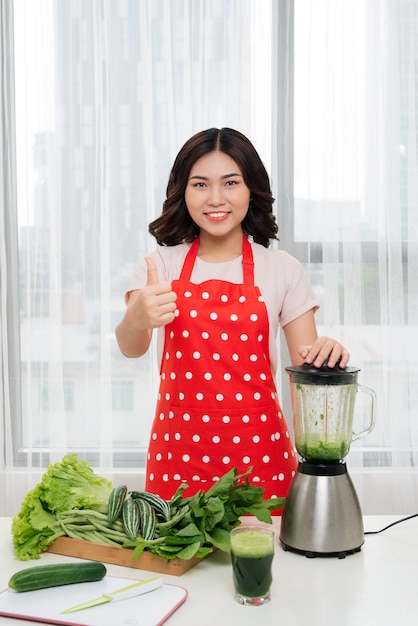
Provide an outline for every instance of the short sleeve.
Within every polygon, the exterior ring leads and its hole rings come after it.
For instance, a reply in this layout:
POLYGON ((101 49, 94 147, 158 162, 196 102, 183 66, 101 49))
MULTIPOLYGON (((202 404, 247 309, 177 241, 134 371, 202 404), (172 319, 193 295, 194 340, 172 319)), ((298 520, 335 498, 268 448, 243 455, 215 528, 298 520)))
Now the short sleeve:
POLYGON ((282 327, 299 317, 311 309, 317 310, 319 306, 314 296, 306 274, 301 264, 298 260, 287 253, 283 253, 283 262, 284 296, 281 310, 279 316, 280 323, 282 327))

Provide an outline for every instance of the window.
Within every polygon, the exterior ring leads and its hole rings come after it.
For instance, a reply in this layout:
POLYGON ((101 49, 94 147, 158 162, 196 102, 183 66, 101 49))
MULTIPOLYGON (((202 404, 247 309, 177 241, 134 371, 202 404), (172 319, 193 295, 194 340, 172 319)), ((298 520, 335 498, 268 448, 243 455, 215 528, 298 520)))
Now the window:
MULTIPOLYGON (((0 14, 3 57, 2 71, 1 132, 0 279, 1 365, 0 393, 5 446, 0 451, 1 469, 7 468, 7 481, 12 481, 17 464, 38 471, 70 449, 79 451, 97 467, 143 469, 159 379, 154 351, 137 361, 124 358, 117 348, 113 330, 124 311, 123 297, 137 262, 154 244, 146 228, 160 211, 172 160, 185 140, 198 130, 212 126, 236 127, 252 139, 271 174, 280 230, 280 245, 303 262, 321 307, 316 317, 320 333, 339 337, 352 353, 351 363, 361 368, 360 382, 376 390, 379 402, 373 434, 353 444, 349 465, 386 477, 391 470, 390 501, 414 502, 418 453, 417 399, 418 285, 417 249, 418 229, 418 139, 417 122, 418 14, 415 0, 379 3, 372 0, 201 0, 86 2, 82 0, 12 0, 0 14)), ((287 377, 283 374, 279 387, 290 422, 287 377)), ((358 396, 358 420, 363 424, 369 409, 358 396)))
POLYGON ((112 384, 112 409, 115 411, 131 411, 131 412, 135 409, 134 398, 134 381, 114 381, 112 384))
POLYGON ((137 361, 124 358, 116 345, 114 329, 124 312, 124 292, 128 289, 135 264, 156 244, 148 235, 148 224, 161 210, 172 160, 185 140, 196 131, 212 126, 235 126, 250 135, 268 164, 271 160, 271 43, 272 9, 270 1, 243 0, 238 3, 219 0, 201 3, 177 1, 94 3, 80 1, 14 0, 14 32, 17 170, 17 213, 19 280, 20 362, 22 405, 14 435, 14 458, 23 465, 32 454, 44 466, 70 446, 105 466, 122 465, 143 467, 158 386, 158 371, 153 351, 137 361))
MULTIPOLYGON (((378 400, 374 432, 353 444, 350 463, 363 467, 405 468, 417 465, 418 425, 416 407, 417 359, 410 347, 418 342, 416 259, 418 185, 417 180, 418 110, 416 106, 418 49, 418 17, 415 4, 406 0, 381 4, 354 0, 350 3, 297 0, 295 4, 295 133, 294 220, 286 224, 289 246, 305 263, 322 309, 317 316, 322 334, 339 335, 352 353, 351 363, 360 367, 359 382, 376 389, 378 400)), ((368 407, 358 396, 354 430, 359 431, 367 422, 368 407)))

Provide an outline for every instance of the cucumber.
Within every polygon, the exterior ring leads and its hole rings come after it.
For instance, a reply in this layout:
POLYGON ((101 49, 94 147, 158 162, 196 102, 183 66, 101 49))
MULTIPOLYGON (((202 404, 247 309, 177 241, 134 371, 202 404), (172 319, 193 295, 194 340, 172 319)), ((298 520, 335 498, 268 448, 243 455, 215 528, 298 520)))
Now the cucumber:
POLYGON ((140 514, 137 502, 129 497, 123 502, 122 513, 122 519, 124 530, 126 534, 131 540, 135 540, 138 535, 140 526, 140 514))
POLYGON ((81 563, 69 563, 42 565, 24 569, 13 574, 8 583, 9 587, 17 592, 31 591, 51 587, 84 582, 92 582, 101 580, 106 575, 106 568, 104 563, 89 561, 81 563))
POLYGON ((155 509, 152 506, 147 500, 140 498, 134 501, 137 503, 140 515, 140 531, 142 536, 144 540, 148 541, 153 539, 156 527, 156 522, 157 522, 155 509))
POLYGON ((110 494, 108 502, 108 520, 112 523, 117 520, 122 512, 123 504, 125 500, 127 492, 127 485, 120 485, 120 486, 113 488, 110 494))
POLYGON ((165 521, 169 520, 171 516, 171 511, 170 507, 169 502, 157 495, 149 492, 141 491, 143 492, 135 491, 131 491, 131 497, 136 500, 141 499, 147 500, 152 506, 155 510, 156 514, 160 517, 165 521))

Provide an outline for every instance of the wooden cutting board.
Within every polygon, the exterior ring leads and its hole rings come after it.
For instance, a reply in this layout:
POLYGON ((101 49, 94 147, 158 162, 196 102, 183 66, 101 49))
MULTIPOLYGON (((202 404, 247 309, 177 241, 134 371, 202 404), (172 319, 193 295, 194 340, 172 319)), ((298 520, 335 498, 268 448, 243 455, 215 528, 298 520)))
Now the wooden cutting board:
POLYGON ((144 551, 138 559, 132 559, 133 550, 116 546, 112 546, 66 537, 60 537, 49 546, 48 551, 57 554, 69 556, 111 564, 119 565, 165 574, 180 576, 203 560, 200 558, 194 557, 188 560, 175 558, 168 562, 161 556, 155 555, 148 551, 144 551))
POLYGON ((158 626, 164 623, 168 618, 187 598, 187 590, 181 586, 164 584, 159 589, 136 597, 110 603, 68 614, 62 615, 61 611, 76 605, 93 599, 107 592, 114 591, 134 581, 124 578, 106 576, 103 580, 96 582, 80 583, 20 593, 7 589, 0 593, 0 615, 20 619, 37 621, 68 626, 113 626, 125 624, 132 626, 158 626))

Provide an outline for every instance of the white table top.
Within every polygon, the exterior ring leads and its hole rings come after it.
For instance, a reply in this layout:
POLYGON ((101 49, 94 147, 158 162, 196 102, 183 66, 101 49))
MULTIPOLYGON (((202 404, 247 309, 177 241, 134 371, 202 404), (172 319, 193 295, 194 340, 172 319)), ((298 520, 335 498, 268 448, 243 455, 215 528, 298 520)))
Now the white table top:
MULTIPOLYGON (((418 517, 396 525, 379 534, 367 536, 361 551, 344 559, 332 558, 309 559, 304 556, 283 551, 277 542, 273 566, 272 599, 270 603, 260 607, 241 606, 234 601, 229 555, 217 552, 182 576, 163 576, 164 582, 185 587, 188 591, 188 600, 165 622, 171 626, 223 626, 227 624, 243 626, 286 624, 320 626, 381 626, 397 624, 404 626, 418 624, 417 579, 418 545, 418 517)), ((45 553, 40 560, 23 562, 14 558, 9 518, 0 518, 0 590, 5 589, 12 573, 24 567, 76 560, 69 557, 45 553)), ((151 574, 138 569, 107 565, 108 574, 140 580, 151 574)), ((390 516, 365 516, 364 521, 365 531, 377 530, 402 517, 390 516)), ((38 624, 42 623, 0 617, 0 625, 38 624)), ((276 520, 274 525, 277 531, 280 521, 276 520)))

